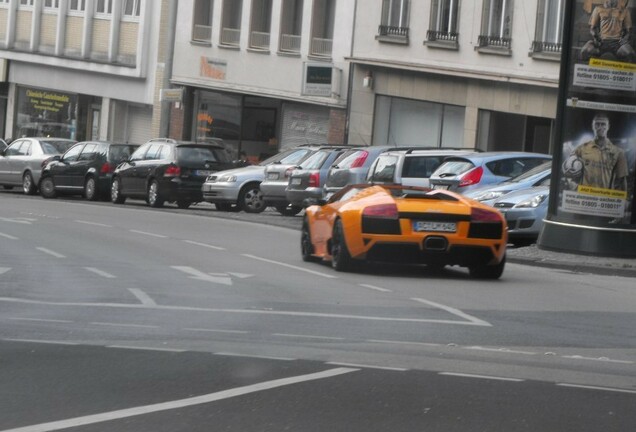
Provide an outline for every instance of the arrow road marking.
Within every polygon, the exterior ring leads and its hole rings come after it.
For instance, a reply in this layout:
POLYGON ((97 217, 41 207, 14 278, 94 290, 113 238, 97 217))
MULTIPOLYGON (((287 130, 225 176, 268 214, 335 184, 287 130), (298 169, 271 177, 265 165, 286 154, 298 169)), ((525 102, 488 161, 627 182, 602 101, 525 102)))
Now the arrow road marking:
POLYGON ((183 266, 171 266, 175 269, 183 272, 190 275, 191 279, 232 286, 232 279, 226 274, 207 274, 200 271, 191 267, 183 266))
POLYGON ((11 270, 11 268, 8 268, 0 267, 0 275, 1 275, 11 270))
POLYGON ((472 325, 481 326, 486 326, 491 327, 492 325, 487 322, 465 313, 458 309, 454 308, 420 298, 412 298, 412 300, 435 307, 465 319, 472 325))

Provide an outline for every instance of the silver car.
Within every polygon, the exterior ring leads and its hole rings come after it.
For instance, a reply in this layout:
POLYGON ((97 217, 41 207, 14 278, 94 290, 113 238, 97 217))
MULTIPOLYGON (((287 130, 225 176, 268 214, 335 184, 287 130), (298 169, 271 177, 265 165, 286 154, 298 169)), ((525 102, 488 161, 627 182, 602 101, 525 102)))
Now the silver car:
POLYGON ((259 186, 265 177, 265 170, 268 165, 279 164, 296 163, 307 155, 308 149, 304 147, 298 147, 281 152, 261 162, 257 165, 251 165, 235 169, 221 171, 214 173, 208 177, 202 187, 204 201, 215 204, 216 208, 221 211, 242 210, 249 213, 259 213, 265 210, 266 206, 259 186))
POLYGON ((366 177, 372 164, 380 154, 393 148, 389 146, 368 146, 364 147, 357 147, 346 151, 334 162, 329 171, 325 183, 324 188, 325 196, 330 196, 345 186, 351 184, 360 184, 366 182, 366 177))
POLYGON ((508 225, 508 230, 509 242, 517 246, 525 246, 536 242, 548 210, 549 192, 550 190, 549 185, 545 185, 523 189, 507 194, 494 202, 493 207, 497 208, 505 217, 508 225))
POLYGON ((17 139, 10 144, 4 151, 0 151, 0 184, 6 189, 10 189, 21 186, 25 194, 33 194, 36 192, 40 179, 43 163, 55 156, 63 153, 77 141, 61 138, 35 138, 27 137, 17 139))

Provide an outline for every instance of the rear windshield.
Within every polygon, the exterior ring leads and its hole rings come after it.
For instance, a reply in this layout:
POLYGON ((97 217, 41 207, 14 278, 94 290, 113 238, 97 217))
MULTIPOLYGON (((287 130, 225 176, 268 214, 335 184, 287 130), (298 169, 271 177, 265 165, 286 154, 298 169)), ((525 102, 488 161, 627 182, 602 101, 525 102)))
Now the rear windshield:
POLYGON ((341 155, 334 163, 333 165, 338 167, 340 169, 347 169, 351 168, 352 164, 366 153, 369 154, 364 150, 348 150, 341 155))
POLYGON ((40 141, 41 143, 42 149, 45 154, 62 154, 77 142, 73 141, 55 141, 40 141))
POLYGON ((402 176, 408 178, 429 178, 434 171, 441 165, 446 156, 414 156, 406 157, 404 162, 402 176))
POLYGON ((457 176, 462 174, 474 168, 474 164, 468 160, 463 159, 459 160, 455 159, 456 160, 448 160, 442 163, 435 171, 435 175, 440 177, 449 176, 457 176))
POLYGON ((550 161, 537 166, 511 179, 510 178, 510 182, 521 182, 525 180, 543 172, 551 169, 552 162, 550 161))
POLYGON ((111 145, 109 150, 109 154, 108 158, 109 162, 114 163, 120 163, 129 159, 132 153, 136 150, 137 146, 131 145, 111 145))
POLYGON ((215 162, 219 162, 226 163, 232 161, 226 150, 208 146, 179 146, 177 149, 177 162, 180 164, 196 163, 215 162))
POLYGON ((280 163, 285 165, 289 165, 296 164, 306 158, 306 157, 310 152, 310 150, 304 149, 296 152, 292 153, 289 155, 280 160, 280 163))
POLYGON ((489 162, 486 165, 489 170, 494 174, 498 176, 511 177, 515 177, 530 170, 531 169, 545 162, 547 160, 540 158, 517 157, 489 162))
POLYGON ((318 151, 312 155, 302 162, 300 166, 303 169, 309 170, 313 170, 320 169, 322 165, 327 157, 329 153, 328 151, 318 151))

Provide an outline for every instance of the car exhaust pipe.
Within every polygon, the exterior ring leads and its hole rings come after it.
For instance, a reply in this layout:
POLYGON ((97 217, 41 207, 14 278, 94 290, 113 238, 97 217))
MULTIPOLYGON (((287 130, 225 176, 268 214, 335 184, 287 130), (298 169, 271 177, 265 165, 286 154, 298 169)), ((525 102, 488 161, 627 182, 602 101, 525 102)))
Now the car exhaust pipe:
POLYGON ((435 236, 428 236, 424 241, 424 249, 434 251, 446 251, 448 247, 448 242, 445 237, 435 236))

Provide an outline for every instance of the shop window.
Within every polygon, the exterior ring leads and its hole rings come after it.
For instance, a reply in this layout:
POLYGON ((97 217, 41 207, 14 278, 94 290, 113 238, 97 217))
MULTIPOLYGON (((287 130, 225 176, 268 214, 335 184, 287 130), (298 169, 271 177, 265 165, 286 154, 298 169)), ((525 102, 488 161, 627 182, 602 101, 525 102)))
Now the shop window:
POLYGON ((408 43, 409 28, 408 26, 410 7, 410 0, 382 0, 382 10, 381 21, 376 39, 383 41, 408 43))
POLYGON ((194 41, 210 43, 212 38, 212 22, 213 0, 196 0, 194 6, 193 26, 192 33, 192 40, 194 41))
POLYGON ((459 0, 433 0, 431 4, 431 9, 429 29, 427 32, 427 45, 431 46, 447 48, 458 49, 458 22, 459 0))
POLYGON ((482 12, 482 16, 481 33, 478 38, 478 46, 475 48, 482 52, 509 55, 511 55, 512 17, 513 11, 513 0, 484 0, 482 12))
POLYGON ((227 46, 238 47, 240 43, 242 5, 242 0, 224 0, 223 5, 221 32, 220 43, 227 46))
POLYGON ((300 53, 302 28, 303 6, 303 0, 283 0, 282 16, 281 21, 281 29, 279 50, 282 52, 296 53, 300 53))
POLYGON ((562 48, 563 27, 565 3, 565 0, 539 0, 537 10, 536 21, 535 38, 532 44, 531 53, 532 57, 541 57, 540 54, 551 56, 555 60, 560 60, 560 56, 562 48))

